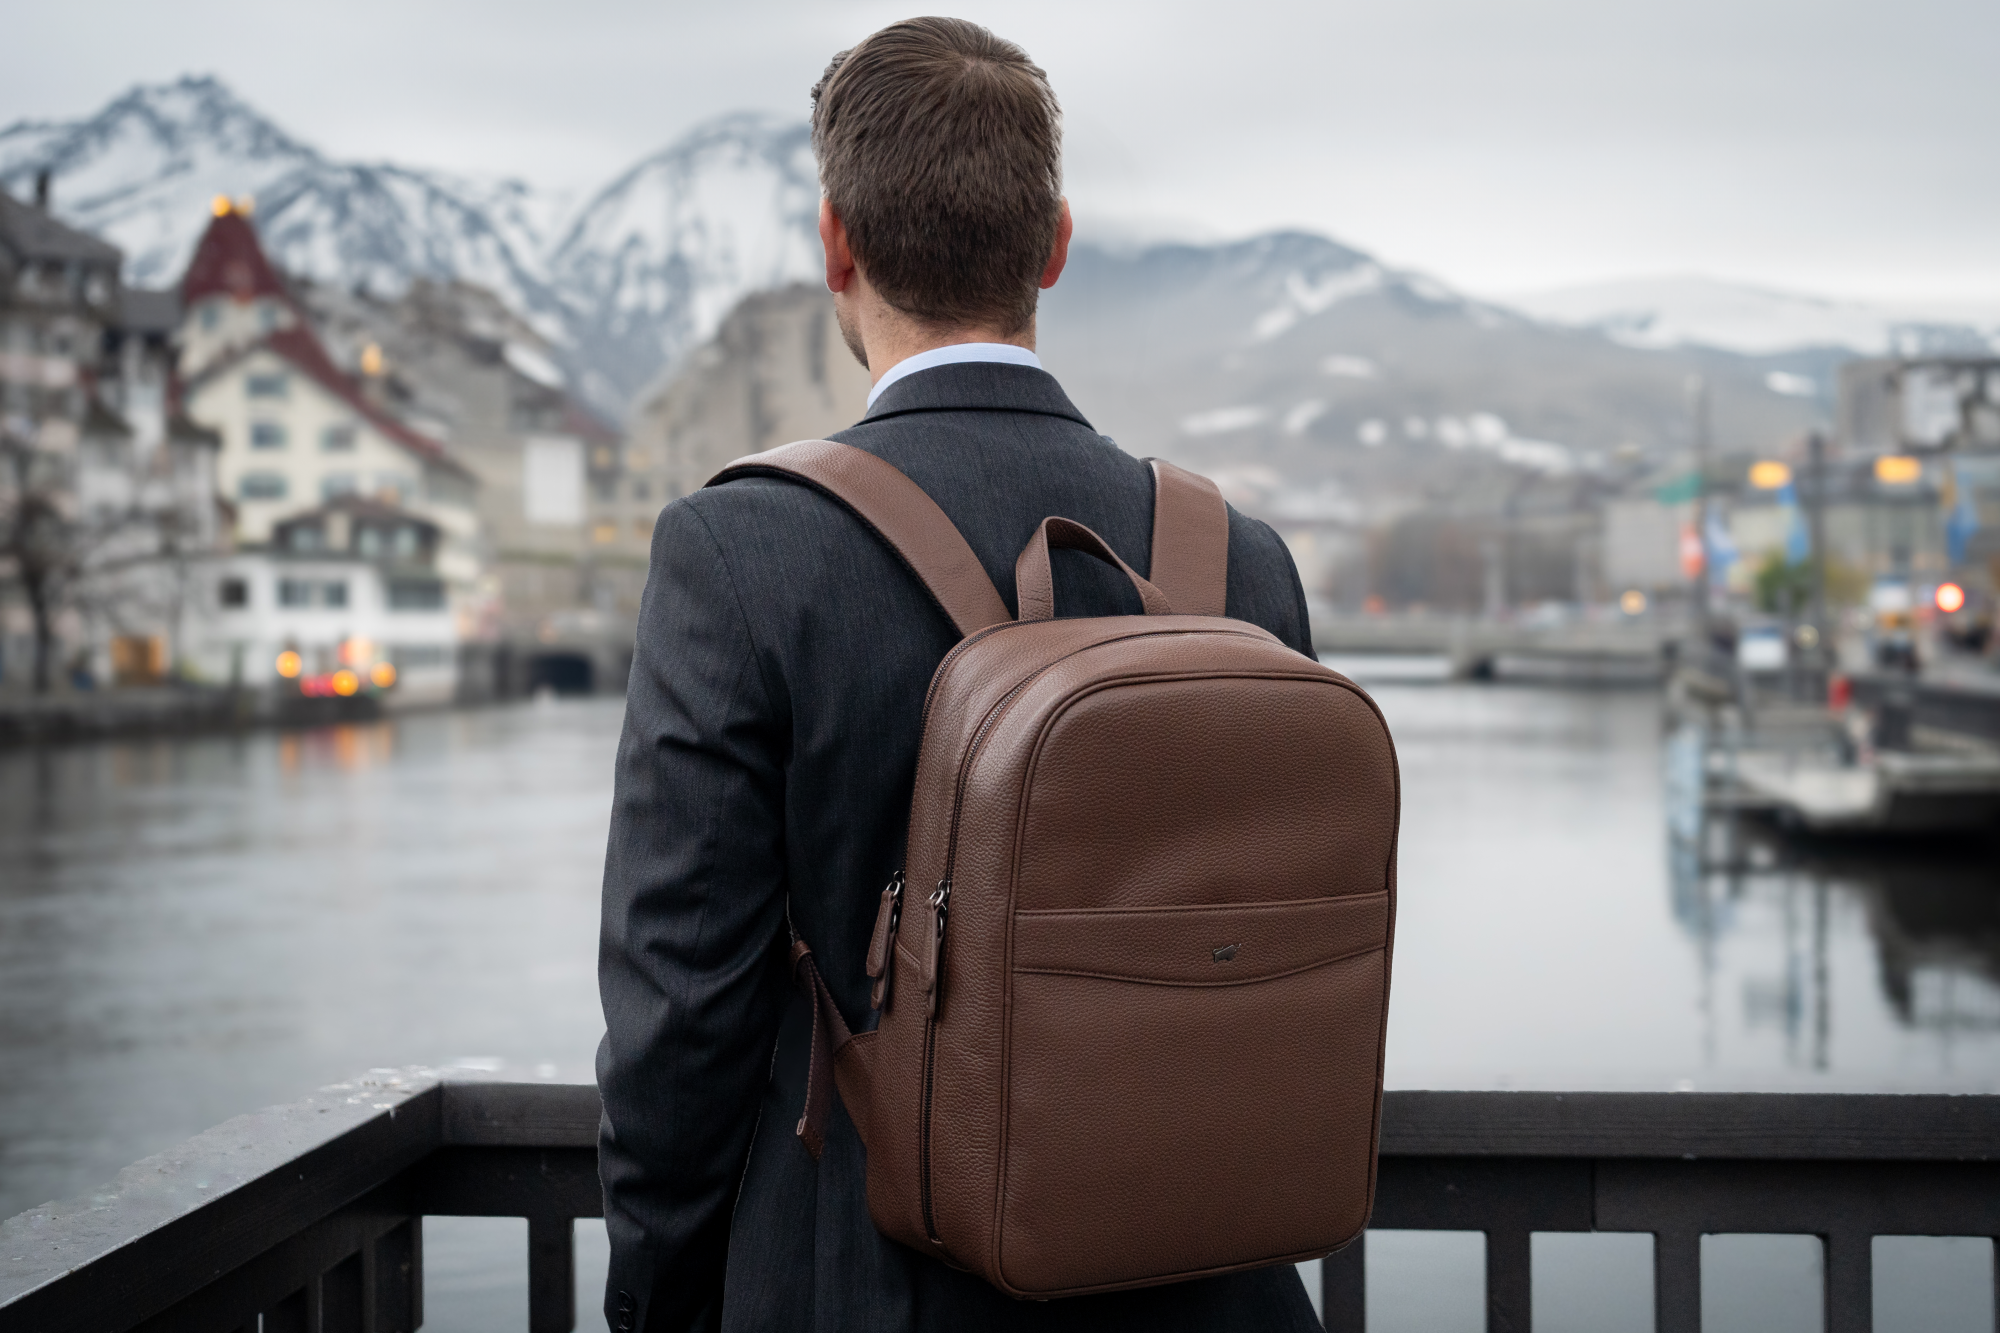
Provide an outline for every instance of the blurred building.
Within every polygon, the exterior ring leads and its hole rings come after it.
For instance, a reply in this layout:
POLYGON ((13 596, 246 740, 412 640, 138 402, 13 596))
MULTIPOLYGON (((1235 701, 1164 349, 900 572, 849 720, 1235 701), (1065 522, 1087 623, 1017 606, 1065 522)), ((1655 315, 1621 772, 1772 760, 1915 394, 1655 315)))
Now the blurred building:
POLYGON ((212 481, 217 439, 169 410, 171 297, 123 289, 118 249, 59 222, 50 214, 45 176, 31 205, 0 194, 0 683, 147 683, 172 671, 179 609, 185 597, 188 562, 214 549, 222 534, 212 481))
POLYGON ((1846 362, 1840 369, 1835 446, 1841 454, 1875 456, 1951 449, 1963 454, 2000 451, 2000 357, 1967 355, 1863 358, 1846 362))
POLYGON ((796 283, 783 289, 748 296, 729 314, 714 337, 640 397, 629 422, 628 476, 620 482, 625 539, 642 552, 650 538, 651 518, 665 503, 696 490, 734 458, 796 440, 819 437, 857 422, 865 412, 870 378, 845 347, 826 291, 796 283))
POLYGON ((182 634, 190 657, 204 678, 284 693, 372 695, 389 707, 449 703, 458 695, 459 631, 438 562, 444 540, 441 527, 395 504, 348 493, 274 523, 268 542, 204 561, 182 634))
POLYGON ((406 423, 443 442, 480 480, 477 503, 492 598, 479 661, 469 661, 464 688, 471 694, 522 692, 546 684, 569 688, 620 689, 628 665, 653 516, 645 483, 628 484, 623 436, 571 395, 545 336, 490 292, 469 283, 418 281, 396 299, 303 284, 299 292, 337 361, 372 368, 384 403, 406 423))
MULTIPOLYGON (((269 263, 245 210, 221 198, 180 285, 178 393, 188 417, 215 433, 220 442, 215 482, 232 507, 234 540, 240 551, 294 556, 281 545, 299 515, 348 514, 341 501, 366 501, 372 512, 399 513, 426 533, 425 576, 443 597, 442 608, 425 608, 448 616, 456 640, 479 639, 493 619, 484 540, 477 507, 478 477, 437 440, 405 423, 385 404, 381 364, 363 364, 353 376, 334 363, 300 303, 269 263)), ((207 588, 198 604, 223 616, 223 625, 204 632, 200 663, 211 678, 218 667, 216 641, 243 642, 235 627, 264 613, 257 603, 229 606, 230 589, 271 584, 247 569, 231 585, 207 588)), ((313 604, 317 611, 355 620, 381 600, 358 592, 337 604, 313 604)), ((232 658, 227 679, 255 679, 269 664, 250 672, 232 658)), ((373 638, 350 627, 345 637, 373 638)), ((285 608, 295 618, 310 608, 285 608)))
POLYGON ((281 517, 344 495, 366 495, 408 508, 437 525, 444 536, 438 568, 463 596, 474 592, 480 568, 474 476, 438 442, 406 426, 379 401, 365 365, 358 381, 335 366, 300 308, 268 262, 247 217, 226 201, 217 201, 217 215, 199 243, 182 283, 179 378, 187 415, 221 435, 218 480, 235 507, 238 542, 264 544, 281 517))

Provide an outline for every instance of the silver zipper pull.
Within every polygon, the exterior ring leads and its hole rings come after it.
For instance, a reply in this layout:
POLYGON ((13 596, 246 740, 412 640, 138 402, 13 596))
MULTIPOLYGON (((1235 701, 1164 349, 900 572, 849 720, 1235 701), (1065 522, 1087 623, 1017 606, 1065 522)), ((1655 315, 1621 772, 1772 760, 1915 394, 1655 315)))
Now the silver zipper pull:
POLYGON ((926 959, 925 984, 930 1014, 934 1019, 940 1012, 940 995, 944 962, 944 944, 952 885, 950 878, 940 881, 928 900, 933 912, 934 924, 926 959))

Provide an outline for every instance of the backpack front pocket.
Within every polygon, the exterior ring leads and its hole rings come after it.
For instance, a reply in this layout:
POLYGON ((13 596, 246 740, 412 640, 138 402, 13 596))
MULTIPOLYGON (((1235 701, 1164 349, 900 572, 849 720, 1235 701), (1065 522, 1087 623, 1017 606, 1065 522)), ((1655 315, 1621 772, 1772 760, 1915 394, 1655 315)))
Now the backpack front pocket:
POLYGON ((1365 1225, 1372 1173, 1389 916, 1387 893, 1251 905, 1015 913, 1012 957, 1006 1116, 999 1207, 999 1266, 1011 1288, 1026 1294, 1157 1281, 1168 1271, 1189 1277, 1275 1256, 1315 1257, 1344 1244, 1365 1225), (1292 1165, 1274 1178, 1272 1160, 1292 1165))

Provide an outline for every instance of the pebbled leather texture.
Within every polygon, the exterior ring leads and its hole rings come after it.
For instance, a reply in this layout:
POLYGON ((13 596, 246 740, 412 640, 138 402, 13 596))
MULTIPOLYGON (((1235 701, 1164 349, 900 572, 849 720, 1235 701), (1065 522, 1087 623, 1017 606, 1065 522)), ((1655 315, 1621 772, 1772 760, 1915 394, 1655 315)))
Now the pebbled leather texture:
MULTIPOLYGON (((869 1213, 882 1232, 1021 1297, 1047 1298, 1163 1283, 1324 1255, 1360 1234, 1372 1204, 1393 934, 1400 793, 1394 746, 1378 709, 1359 686, 1245 623, 1198 613, 1034 620, 1035 578, 1020 579, 1024 618, 972 632, 939 666, 928 694, 911 808, 900 927, 872 942, 894 974, 875 1032, 815 1034, 867 1151, 869 1213), (949 902, 942 951, 935 952, 939 902, 949 902)), ((1049 519, 1022 559, 1056 541, 1096 541, 1087 528, 1049 519)), ((1213 569, 1170 576, 1181 597, 1207 597, 1213 569)), ((1182 486, 1186 531, 1201 534, 1201 488, 1182 486)), ((799 1130, 810 1146, 819 1132, 810 1103, 799 1130)))

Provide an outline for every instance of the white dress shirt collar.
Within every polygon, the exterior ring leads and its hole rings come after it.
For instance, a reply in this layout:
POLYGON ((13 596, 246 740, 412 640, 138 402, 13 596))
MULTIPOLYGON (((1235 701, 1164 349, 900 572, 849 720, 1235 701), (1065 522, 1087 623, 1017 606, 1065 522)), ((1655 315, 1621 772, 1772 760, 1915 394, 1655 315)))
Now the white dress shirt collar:
POLYGON ((1035 352, 1013 344, 985 342, 970 342, 939 347, 909 356, 888 369, 868 394, 867 407, 871 410, 880 395, 897 380, 919 371, 942 365, 976 362, 989 362, 1043 368, 1035 352))

